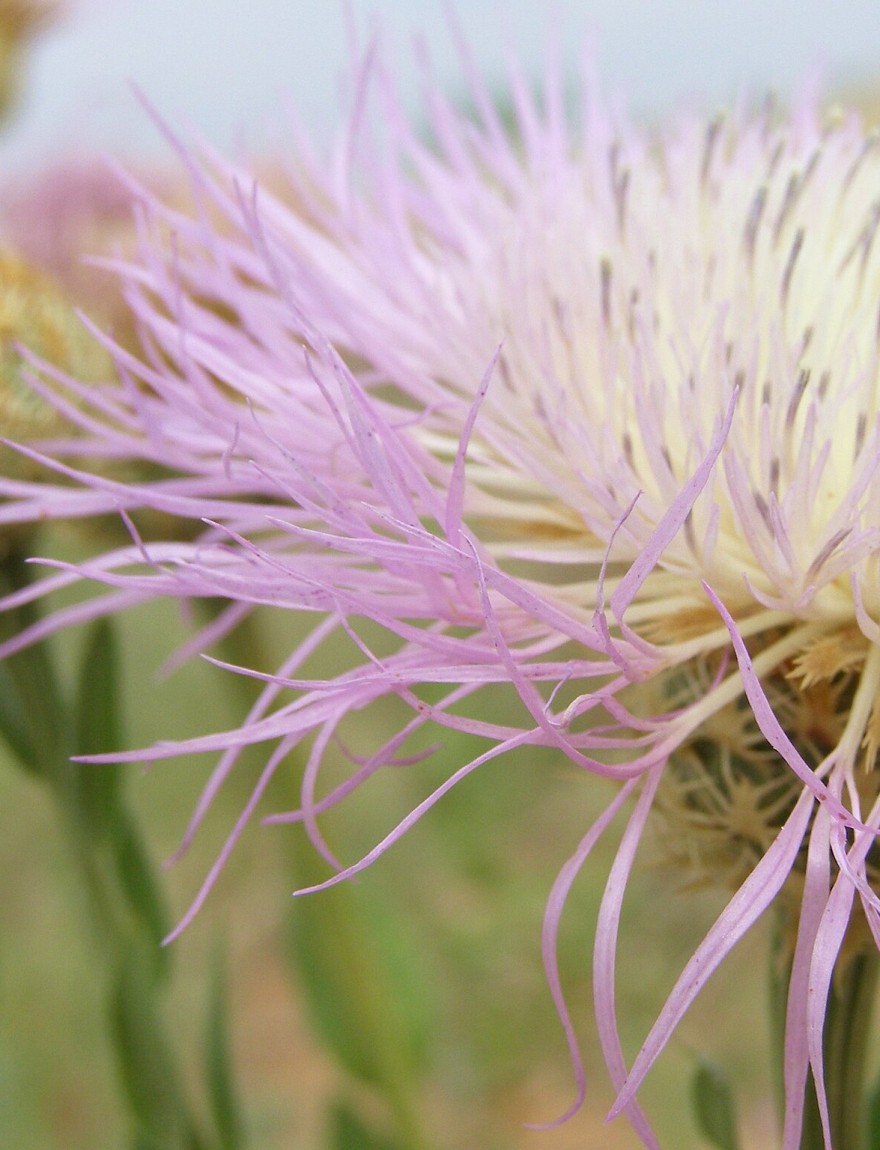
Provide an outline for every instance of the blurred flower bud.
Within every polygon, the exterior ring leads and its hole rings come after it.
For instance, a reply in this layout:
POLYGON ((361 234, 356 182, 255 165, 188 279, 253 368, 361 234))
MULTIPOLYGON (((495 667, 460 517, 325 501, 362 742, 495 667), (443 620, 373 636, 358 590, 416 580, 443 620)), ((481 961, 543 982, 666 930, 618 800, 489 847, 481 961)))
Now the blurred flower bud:
POLYGON ((23 54, 30 40, 56 16, 59 5, 49 0, 0 0, 0 117, 6 117, 12 109, 18 94, 23 54))

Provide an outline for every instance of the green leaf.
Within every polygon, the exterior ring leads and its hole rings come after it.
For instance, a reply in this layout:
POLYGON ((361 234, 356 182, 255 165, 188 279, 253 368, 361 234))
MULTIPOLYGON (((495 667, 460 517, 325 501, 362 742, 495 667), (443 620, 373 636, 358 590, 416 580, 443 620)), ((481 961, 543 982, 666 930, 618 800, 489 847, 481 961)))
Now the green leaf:
POLYGON ((327 1150, 404 1150, 399 1144, 391 1142, 369 1129, 355 1112, 347 1103, 338 1101, 331 1107, 328 1123, 328 1131, 327 1150))
POLYGON ((401 1087, 418 1079, 424 1070, 431 1019, 417 972, 423 967, 401 923, 374 883, 368 881, 354 885, 345 883, 295 900, 291 917, 292 953, 317 1032, 343 1066, 353 1075, 380 1088, 401 1087))
MULTIPOLYGON (((427 963, 400 911, 371 876, 357 885, 345 883, 296 899, 291 913, 291 953, 316 1031, 341 1065, 352 1075, 371 1085, 381 1094, 392 1116, 394 1133, 408 1150, 418 1150, 426 1145, 418 1096, 427 1060, 433 1015, 421 976, 427 963)), ((321 880, 327 870, 304 836, 293 836, 297 847, 297 881, 304 886, 321 880)))
POLYGON ((64 743, 67 720, 65 710, 58 691, 53 668, 43 644, 38 644, 5 659, 0 677, 0 732, 22 766, 54 783, 67 767, 67 753, 64 743))
POLYGON ((121 675, 118 642, 114 625, 110 619, 105 618, 96 620, 88 630, 78 678, 76 735, 78 751, 82 753, 100 753, 118 749, 121 737, 120 709, 121 675))
POLYGON ((866 1146, 871 1147, 880 1147, 880 1078, 878 1078, 868 1093, 868 1136, 866 1146))
POLYGON ((137 1131, 134 1137, 132 1145, 132 1150, 166 1150, 156 1140, 137 1131))
POLYGON ((169 951, 160 945, 170 930, 169 918, 161 884, 137 827, 127 810, 120 805, 112 829, 112 846, 117 876, 130 908, 138 920, 145 928, 154 948, 155 960, 160 970, 167 969, 169 951))
POLYGON ((140 949, 132 945, 126 950, 119 965, 111 1005, 112 1034, 125 1093, 138 1128, 138 1141, 148 1146, 155 1143, 168 1150, 184 1145, 186 1123, 180 1091, 178 1073, 164 1035, 152 966, 140 949))
POLYGON ((734 1101, 732 1091, 726 1075, 721 1068, 707 1060, 701 1060, 692 1080, 692 1095, 698 1129, 718 1150, 738 1150, 739 1144, 734 1101))
POLYGON ((0 734, 20 765, 32 773, 39 773, 39 768, 18 689, 8 661, 0 663, 0 734))
MULTIPOLYGON (((89 629, 78 678, 75 717, 75 746, 78 754, 97 754, 119 749, 122 741, 120 710, 121 674, 115 630, 109 619, 100 619, 89 629)), ((76 764, 77 791, 81 809, 91 833, 102 836, 111 833, 120 808, 121 768, 119 764, 84 764, 76 764)))
MULTIPOLYGON (((40 641, 7 658, 0 672, 0 733, 22 766, 56 785, 64 775, 67 764, 67 717, 48 646, 40 641)), ((12 550, 0 560, 0 596, 27 587, 32 578, 32 570, 22 556, 12 550)), ((11 638, 40 620, 38 605, 32 602, 0 615, 0 639, 11 638)))
POLYGON ((239 1150, 245 1143, 230 1054, 228 1009, 225 964, 218 947, 212 964, 205 1048, 205 1066, 208 1103, 222 1150, 239 1150))
MULTIPOLYGON (((121 764, 74 764, 79 813, 87 837, 109 841, 115 875, 130 910, 145 929, 156 950, 156 962, 161 969, 168 960, 159 948, 170 927, 159 881, 136 824, 125 805, 122 788, 124 774, 121 764)), ((90 627, 84 649, 77 686, 75 722, 77 753, 103 753, 119 749, 123 742, 121 711, 121 665, 116 629, 110 619, 99 619, 90 627)))

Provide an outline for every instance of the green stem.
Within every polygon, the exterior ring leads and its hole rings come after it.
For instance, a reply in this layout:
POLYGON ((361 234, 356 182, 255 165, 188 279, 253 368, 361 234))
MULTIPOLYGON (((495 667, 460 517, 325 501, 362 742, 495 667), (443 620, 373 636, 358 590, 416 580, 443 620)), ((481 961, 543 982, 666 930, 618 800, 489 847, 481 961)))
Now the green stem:
MULTIPOLYGON (((156 910, 147 903, 152 871, 133 822, 119 792, 113 767, 101 768, 89 777, 89 768, 70 761, 82 732, 82 696, 76 708, 67 702, 50 648, 40 641, 0 663, 0 732, 21 766, 51 793, 86 892, 93 934, 114 987, 109 1004, 116 1056, 139 1136, 167 1150, 203 1150, 207 1147, 189 1113, 180 1088, 181 1079, 161 1015, 158 987, 164 966, 158 944, 161 931, 156 910)), ((31 584, 31 567, 12 549, 0 558, 0 596, 22 589, 31 584)), ((0 615, 0 638, 11 637, 40 620, 36 603, 29 603, 0 615)), ((111 728, 117 716, 118 683, 112 682, 93 701, 99 710, 106 711, 111 728)), ((95 664, 86 667, 86 675, 98 674, 95 664)))
POLYGON ((786 924, 781 915, 777 915, 770 945, 769 1011, 770 1029, 770 1043, 773 1056, 770 1072, 777 1115, 780 1126, 784 1123, 785 1106, 784 1067, 785 1027, 788 989, 791 966, 786 939, 786 924))
MULTIPOLYGON (((54 796, 68 840, 80 866, 95 916, 105 926, 111 921, 112 915, 88 837, 78 817, 76 766, 69 760, 74 751, 71 719, 48 647, 41 641, 5 659, 2 665, 3 683, 3 732, 9 746, 22 766, 31 774, 44 782, 54 796)), ((0 593, 4 596, 25 588, 31 583, 31 569, 20 554, 10 550, 0 562, 0 593)), ((0 637, 9 639, 39 621, 39 613, 35 603, 27 603, 0 616, 0 637)))
MULTIPOLYGON (((419 1073, 411 1055, 411 1038, 399 1011, 392 977, 378 937, 377 924, 369 915, 366 890, 341 884, 332 889, 309 895, 296 904, 292 928, 292 954, 315 1028, 340 1065, 354 1076, 374 1087, 387 1106, 395 1137, 394 1145, 409 1150, 429 1150, 430 1145, 419 1100, 419 1073)), ((326 866, 303 835, 291 835, 290 839, 296 884, 309 885, 326 877, 326 866)))
MULTIPOLYGON (((319 1036, 340 1065, 355 1077, 368 1081, 385 1102, 396 1145, 411 1150, 429 1150, 430 1144, 419 1099, 420 1082, 407 1054, 407 1036, 394 1007, 394 989, 382 955, 375 945, 375 925, 364 911, 363 899, 346 884, 299 903, 296 909, 298 944, 291 948, 300 989, 305 991, 319 1036), (338 1028, 343 1018, 349 1039, 339 1039, 338 1028), (336 1019, 336 1025, 325 1025, 328 1013, 336 1019), (358 1055, 349 1047, 364 1047, 358 1055)), ((225 659, 238 666, 264 671, 271 670, 274 664, 259 613, 250 613, 219 644, 225 659)), ((309 885, 327 876, 311 844, 295 833, 289 836, 289 857, 297 886, 309 885)), ((240 675, 229 675, 229 691, 238 704, 250 709, 266 686, 262 681, 240 675)), ((266 753, 261 746, 243 749, 233 779, 241 779, 249 796, 249 768, 262 762, 266 753)), ((197 605, 204 618, 211 622, 225 604, 216 600, 202 600, 197 605)))
MULTIPOLYGON (((297 906, 299 945, 292 947, 300 988, 304 989, 324 1044, 348 1072, 369 1082, 385 1102, 397 1146, 412 1150, 429 1150, 430 1145, 419 1100, 419 1078, 407 1055, 407 1036, 394 1008, 394 990, 382 955, 375 945, 375 928, 355 891, 346 885, 314 896, 297 906), (337 1028, 318 1021, 327 1014, 314 1008, 317 1000, 333 999, 328 1013, 346 1021, 349 1042, 333 1039, 337 1028), (356 1056, 347 1048, 351 1040, 369 1053, 356 1056)), ((259 615, 251 612, 220 643, 225 658, 239 666, 266 671, 273 665, 259 615)), ((327 876, 314 848, 298 834, 292 834, 289 856, 297 885, 308 885, 327 876)), ((261 681, 234 674, 229 685, 237 700, 249 710, 265 686, 261 681)), ((262 761, 264 749, 251 747, 241 753, 241 768, 262 761)), ((198 603, 204 616, 212 620, 223 604, 211 600, 198 603)), ((247 781, 247 770, 235 774, 247 781)))
POLYGON ((865 1146, 866 1098, 866 1063, 871 1033, 872 1007, 877 986, 878 954, 873 952, 860 954, 850 960, 833 985, 825 1031, 826 1085, 830 1118, 835 1150, 861 1150, 865 1146))
MULTIPOLYGON (((825 1087, 834 1150, 875 1150, 867 1145, 867 1093, 869 1086, 866 1077, 874 1002, 880 968, 880 956, 872 950, 849 959, 843 968, 835 972, 829 997, 824 1030, 825 1087)), ((773 976, 771 980, 771 1014, 773 1033, 773 1047, 777 1053, 774 1081, 780 1113, 784 1111, 784 1093, 782 1076, 787 989, 790 963, 784 971, 778 960, 785 929, 779 931, 773 957, 773 976)), ((824 1150, 825 1144, 814 1082, 810 1076, 807 1083, 800 1150, 824 1150)))
MULTIPOLYGON (((11 749, 24 767, 57 786, 62 786, 69 776, 70 724, 52 661, 44 643, 38 643, 8 657, 2 665, 6 691, 3 700, 3 731, 11 749)), ((26 588, 31 582, 30 567, 16 551, 9 551, 0 561, 0 595, 5 596, 26 588)), ((36 603, 27 603, 0 615, 0 639, 9 640, 40 620, 36 603)))

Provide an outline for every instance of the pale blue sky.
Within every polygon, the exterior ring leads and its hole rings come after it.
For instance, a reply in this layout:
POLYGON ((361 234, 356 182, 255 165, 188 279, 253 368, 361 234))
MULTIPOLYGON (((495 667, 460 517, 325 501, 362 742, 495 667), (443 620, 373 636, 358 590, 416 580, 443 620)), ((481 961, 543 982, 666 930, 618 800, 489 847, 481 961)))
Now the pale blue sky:
MULTIPOLYGON (((186 122, 226 148, 242 134, 253 143, 270 130, 283 93, 321 133, 334 122, 337 84, 347 56, 343 0, 78 0, 66 22, 45 36, 32 57, 20 115, 0 141, 0 162, 8 171, 66 145, 142 152, 159 148, 155 131, 131 94, 129 83, 137 82, 171 122, 186 122)), ((593 39, 606 85, 643 111, 694 97, 714 107, 746 85, 787 91, 819 64, 832 82, 854 83, 880 77, 880 3, 876 0, 553 0, 550 5, 529 0, 461 0, 454 5, 475 54, 489 75, 499 72, 507 42, 536 70, 551 6, 573 65, 576 47, 593 39)), ((415 104, 417 74, 409 48, 413 33, 422 32, 431 45, 442 77, 453 85, 458 64, 441 0, 350 0, 349 6, 361 31, 378 22, 398 64, 402 83, 415 104)))

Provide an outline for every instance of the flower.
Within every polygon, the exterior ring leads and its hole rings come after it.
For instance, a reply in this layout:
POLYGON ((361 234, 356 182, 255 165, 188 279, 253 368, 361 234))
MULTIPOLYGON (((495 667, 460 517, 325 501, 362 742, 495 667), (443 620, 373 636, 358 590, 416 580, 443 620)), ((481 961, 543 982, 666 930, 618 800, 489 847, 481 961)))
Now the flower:
POLYGON ((620 781, 616 796, 564 866, 547 902, 544 959, 583 1095, 583 1067, 555 965, 555 940, 566 894, 590 850, 617 814, 634 799, 599 913, 594 968, 596 1018, 617 1101, 649 1148, 658 1144, 635 1093, 684 1013, 730 949, 777 898, 797 899, 787 1020, 785 1148, 798 1146, 809 1070, 826 1120, 821 1033, 831 977, 852 920, 880 942, 870 854, 880 819, 875 761, 880 743, 878 308, 879 149, 854 117, 828 121, 805 99, 788 115, 771 106, 707 121, 686 115, 655 133, 608 112, 592 83, 585 79, 578 117, 566 111, 561 76, 551 68, 540 101, 515 70, 508 90, 513 130, 469 67, 473 114, 457 110, 430 86, 426 136, 411 125, 375 52, 358 72, 352 115, 328 161, 298 154, 288 202, 254 185, 244 169, 179 148, 195 192, 192 215, 165 207, 144 190, 140 258, 120 268, 145 351, 113 348, 120 381, 95 389, 47 369, 41 387, 81 429, 78 438, 34 452, 59 474, 57 484, 3 481, 2 522, 154 509, 205 526, 196 542, 133 543, 57 573, 7 601, 9 606, 85 577, 108 587, 106 596, 58 613, 3 648, 6 654, 60 626, 157 597, 222 597, 229 606, 183 653, 200 651, 255 607, 316 614, 315 628, 273 675, 242 728, 151 749, 152 759, 194 749, 221 753, 186 840, 247 743, 276 742, 252 797, 183 925, 194 915, 278 766, 298 744, 308 743, 300 810, 278 818, 302 821, 341 881, 371 864, 463 777, 516 746, 552 746, 583 772, 620 781), (734 888, 731 900, 687 964, 632 1066, 627 1066, 617 1033, 613 970, 621 905, 639 839, 655 806, 688 867, 734 888), (319 816, 387 765, 418 760, 411 741, 429 727, 466 732, 484 745, 362 859, 338 864, 318 827, 319 816), (349 779, 320 795, 319 766, 342 721, 388 697, 403 701, 412 716, 381 750, 354 761, 349 779), (91 456, 159 465, 167 477, 128 484, 71 465, 86 441, 91 456), (325 679, 301 670, 334 633, 349 637, 357 665, 325 679))
MULTIPOLYGON (((136 228, 131 193, 111 170, 106 158, 79 154, 56 159, 46 168, 23 178, 6 180, 0 195, 0 228, 5 239, 24 259, 51 275, 73 301, 121 343, 127 343, 130 318, 119 289, 118 277, 87 256, 93 253, 128 252, 135 242, 136 228)), ((151 173, 150 186, 171 198, 172 188, 166 187, 159 172, 151 173)))

